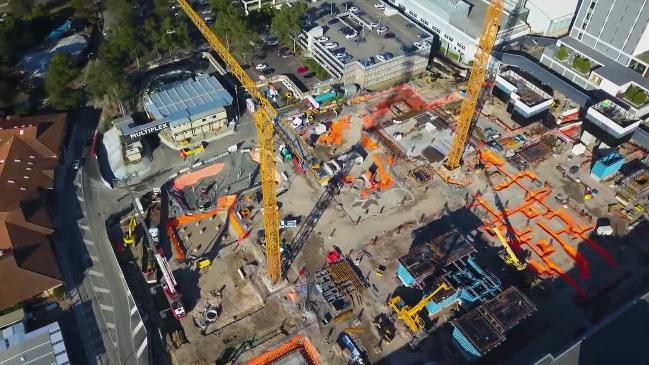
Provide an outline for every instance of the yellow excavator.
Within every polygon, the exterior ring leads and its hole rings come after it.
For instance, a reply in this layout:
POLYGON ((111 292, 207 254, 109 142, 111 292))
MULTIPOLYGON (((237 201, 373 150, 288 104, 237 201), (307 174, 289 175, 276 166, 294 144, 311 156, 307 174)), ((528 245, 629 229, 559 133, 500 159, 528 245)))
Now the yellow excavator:
POLYGON ((521 271, 526 268, 527 264, 519 259, 514 252, 509 243, 501 231, 495 226, 491 226, 490 228, 495 234, 500 241, 505 250, 506 254, 504 259, 506 264, 513 266, 517 270, 521 271))
POLYGON ((432 292, 420 300, 416 305, 412 307, 404 304, 400 296, 396 296, 391 298, 388 303, 392 310, 397 314, 397 318, 402 321, 415 334, 424 327, 423 319, 419 316, 420 311, 431 301, 434 296, 442 290, 448 290, 452 287, 443 282, 432 292))
POLYGON ((135 243, 135 239, 134 230, 137 225, 137 221, 135 215, 133 215, 130 220, 129 223, 128 231, 126 235, 124 235, 123 240, 126 245, 134 244, 135 243))

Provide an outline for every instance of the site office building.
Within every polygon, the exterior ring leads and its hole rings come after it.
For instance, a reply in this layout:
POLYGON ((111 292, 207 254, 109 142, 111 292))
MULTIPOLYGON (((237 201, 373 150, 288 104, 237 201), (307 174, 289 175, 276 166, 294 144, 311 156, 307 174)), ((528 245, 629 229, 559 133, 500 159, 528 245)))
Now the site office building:
POLYGON ((223 133, 228 126, 227 107, 232 104, 233 98, 223 87, 215 77, 207 75, 202 75, 195 78, 165 86, 160 90, 144 97, 144 108, 148 116, 152 121, 129 133, 129 137, 138 138, 145 134, 154 133, 159 131, 164 133, 176 143, 186 142, 191 143, 197 143, 213 135, 223 133))

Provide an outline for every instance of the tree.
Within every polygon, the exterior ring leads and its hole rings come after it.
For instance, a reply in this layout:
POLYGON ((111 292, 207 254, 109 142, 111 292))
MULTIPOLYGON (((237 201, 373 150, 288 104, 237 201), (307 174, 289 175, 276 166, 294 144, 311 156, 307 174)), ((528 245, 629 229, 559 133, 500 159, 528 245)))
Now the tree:
POLYGON ((11 72, 11 70, 9 67, 0 64, 0 105, 7 105, 11 104, 14 100, 16 93, 16 81, 11 72))
POLYGON ((48 15, 48 11, 45 5, 41 4, 36 4, 31 10, 31 14, 32 18, 39 18, 44 17, 48 15))
POLYGON ((248 27, 239 9, 234 6, 230 3, 217 15, 217 20, 213 28, 216 33, 229 49, 232 53, 241 58, 245 59, 250 57, 254 51, 254 46, 251 42, 255 34, 248 27))
POLYGON ((71 0, 70 5, 75 11, 75 16, 82 18, 87 18, 92 16, 96 11, 95 3, 91 0, 71 0))
POLYGON ((87 73, 89 76, 86 89, 93 98, 98 99, 106 97, 113 101, 118 102, 133 95, 133 88, 128 79, 126 74, 117 65, 112 65, 102 60, 98 60, 92 63, 89 63, 87 73))
POLYGON ((56 53, 50 62, 44 84, 44 88, 49 96, 49 103, 56 109, 71 109, 79 106, 82 101, 83 97, 81 92, 72 88, 71 84, 78 74, 78 70, 72 57, 65 53, 56 53))
POLYGON ((298 34, 302 29, 300 23, 301 20, 306 13, 308 6, 303 2, 294 2, 292 7, 284 6, 277 11, 272 18, 271 27, 272 33, 276 35, 281 43, 287 46, 291 46, 293 42, 292 36, 298 34))
POLYGON ((6 16, 3 22, 0 22, 0 63, 9 63, 14 57, 16 52, 17 44, 16 34, 18 33, 18 23, 14 17, 10 14, 11 15, 6 16))
POLYGON ((555 56, 558 60, 563 61, 567 59, 568 57, 568 51, 566 47, 562 45, 557 49, 555 56))
POLYGON ((144 46, 140 37, 139 36, 140 32, 131 24, 124 24, 117 28, 111 40, 122 53, 127 55, 130 61, 137 61, 139 65, 138 57, 144 52, 144 46))
POLYGON ((34 5, 34 0, 10 0, 9 3, 12 13, 20 17, 26 17, 31 15, 31 10, 34 5))

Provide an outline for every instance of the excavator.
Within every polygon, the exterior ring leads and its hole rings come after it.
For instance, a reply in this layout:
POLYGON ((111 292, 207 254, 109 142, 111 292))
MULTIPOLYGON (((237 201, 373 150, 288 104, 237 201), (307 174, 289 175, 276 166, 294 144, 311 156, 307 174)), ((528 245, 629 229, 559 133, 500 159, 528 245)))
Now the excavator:
POLYGON ((388 304, 397 315, 398 319, 404 322, 411 332, 416 333, 420 331, 424 326, 423 320, 419 315, 420 311, 431 301, 434 296, 442 290, 451 290, 450 286, 443 281, 435 290, 420 300, 416 305, 412 307, 405 305, 400 296, 392 297, 388 302, 388 304))
POLYGON ((135 239, 134 230, 137 225, 137 221, 135 215, 132 215, 130 220, 127 234, 124 236, 123 240, 126 245, 134 244, 135 243, 135 239))
POLYGON ((520 271, 525 270, 527 264, 519 259, 514 252, 509 243, 501 231, 494 225, 489 227, 494 233, 501 243, 506 253, 504 260, 506 264, 513 266, 515 269, 520 271))

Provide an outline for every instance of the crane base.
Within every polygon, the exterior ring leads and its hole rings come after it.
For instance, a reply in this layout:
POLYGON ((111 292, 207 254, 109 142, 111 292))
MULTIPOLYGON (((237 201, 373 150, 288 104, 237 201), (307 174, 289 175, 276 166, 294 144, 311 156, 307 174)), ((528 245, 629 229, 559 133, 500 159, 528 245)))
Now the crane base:
POLYGON ((276 283, 272 283, 266 274, 265 272, 260 279, 263 283, 266 289, 268 290, 269 294, 272 294, 282 289, 288 285, 288 281, 286 279, 282 279, 276 283))
POLYGON ((447 184, 451 184, 461 186, 465 186, 470 185, 473 181, 462 169, 461 167, 453 170, 449 170, 443 165, 437 169, 436 172, 447 184))

